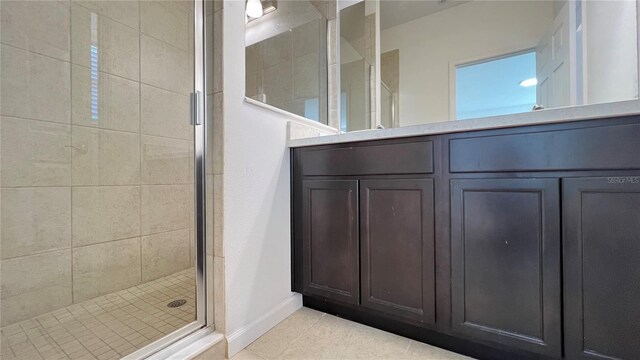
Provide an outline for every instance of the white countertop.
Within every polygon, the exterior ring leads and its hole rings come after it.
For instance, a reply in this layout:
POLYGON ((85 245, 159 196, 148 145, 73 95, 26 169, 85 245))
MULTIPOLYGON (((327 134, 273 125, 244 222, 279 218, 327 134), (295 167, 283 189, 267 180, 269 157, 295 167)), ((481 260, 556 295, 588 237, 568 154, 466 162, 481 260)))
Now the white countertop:
POLYGON ((353 142, 438 134, 513 127, 531 125, 568 122, 629 115, 640 114, 640 100, 631 100, 621 102, 580 106, 553 109, 517 114, 466 120, 449 121, 381 130, 369 130, 289 140, 287 145, 291 148, 340 143, 353 142))

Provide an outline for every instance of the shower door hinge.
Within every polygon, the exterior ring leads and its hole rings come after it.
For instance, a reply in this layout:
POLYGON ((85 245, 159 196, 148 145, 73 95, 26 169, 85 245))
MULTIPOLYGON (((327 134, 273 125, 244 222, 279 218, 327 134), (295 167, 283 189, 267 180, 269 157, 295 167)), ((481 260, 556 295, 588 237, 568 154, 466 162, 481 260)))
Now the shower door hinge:
POLYGON ((201 95, 200 91, 196 91, 192 93, 191 94, 191 124, 194 125, 201 125, 200 111, 199 111, 201 99, 201 95))

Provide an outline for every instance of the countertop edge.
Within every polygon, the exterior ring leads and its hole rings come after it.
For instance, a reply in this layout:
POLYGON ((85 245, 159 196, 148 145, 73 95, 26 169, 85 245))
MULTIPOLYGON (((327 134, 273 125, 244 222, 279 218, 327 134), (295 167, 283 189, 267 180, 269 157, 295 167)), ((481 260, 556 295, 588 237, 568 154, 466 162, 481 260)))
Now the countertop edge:
POLYGON ((515 127, 543 124, 571 122, 611 117, 617 117, 640 114, 640 100, 636 100, 552 109, 533 112, 475 119, 450 121, 379 130, 369 130, 289 140, 287 144, 289 148, 293 148, 322 145, 387 139, 473 131, 515 127))

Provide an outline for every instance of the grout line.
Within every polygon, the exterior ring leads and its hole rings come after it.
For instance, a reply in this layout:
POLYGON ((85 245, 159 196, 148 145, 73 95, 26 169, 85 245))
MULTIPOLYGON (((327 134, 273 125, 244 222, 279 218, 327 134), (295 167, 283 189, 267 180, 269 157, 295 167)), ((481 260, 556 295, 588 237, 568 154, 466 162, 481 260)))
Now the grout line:
POLYGON ((103 185, 97 184, 90 184, 68 185, 58 185, 20 186, 9 186, 1 187, 0 189, 4 190, 17 189, 38 189, 61 188, 79 188, 102 187, 134 187, 138 186, 155 187, 171 187, 188 186, 192 185, 189 181, 184 183, 162 183, 156 184, 152 183, 124 184, 107 184, 103 185))
POLYGON ((86 129, 90 129, 98 131, 107 131, 122 134, 134 135, 138 135, 162 139, 183 141, 190 143, 194 141, 190 138, 173 137, 161 135, 142 133, 116 129, 106 128, 95 126, 91 126, 83 124, 79 124, 63 122, 32 118, 21 116, 17 116, 9 114, 2 114, 1 116, 5 118, 9 118, 18 119, 43 123, 65 126, 78 127, 86 129))
POLYGON ((305 329, 301 331, 299 335, 280 353, 277 355, 280 355, 287 351, 290 348, 307 333, 322 320, 326 314, 327 313, 322 313, 322 314, 315 322, 305 329))
MULTIPOLYGON (((96 351, 108 347, 119 356, 124 355, 122 350, 116 350, 120 345, 113 345, 113 341, 126 343, 129 347, 127 352, 143 346, 182 325, 191 322, 196 308, 191 304, 187 307, 169 311, 165 306, 168 300, 183 296, 190 302, 194 301, 190 295, 194 287, 194 269, 190 267, 142 284, 115 291, 56 310, 20 321, 2 328, 3 332, 8 328, 19 329, 15 336, 25 336, 33 346, 35 350, 45 358, 55 355, 60 355, 66 359, 71 358, 70 351, 67 339, 72 336, 88 353, 95 355, 96 351), (39 347, 32 342, 32 336, 27 333, 36 329, 46 337, 47 343, 39 347), (131 333, 126 336, 119 335, 117 330, 123 326, 131 333), (143 338, 143 345, 134 345, 129 341, 133 338, 143 338), (42 349, 51 346, 57 354, 45 354, 52 349, 42 349), (35 324, 35 327, 24 328, 25 323, 35 324), (77 336, 77 331, 84 331, 82 335, 77 336), (164 331, 158 327, 169 328, 164 331), (95 342, 101 345, 92 346, 95 342), (82 339, 88 335, 90 339, 82 339), (146 332, 151 330, 152 334, 146 332), (181 325, 171 325, 177 323, 181 325)), ((14 357, 24 356, 24 352, 16 353, 18 346, 9 346, 14 357)))
MULTIPOLYGON (((139 54, 138 59, 138 73, 140 82, 138 85, 138 112, 141 120, 138 122, 139 132, 141 134, 143 117, 142 112, 142 1, 138 1, 138 50, 139 54)), ((143 225, 142 210, 143 203, 142 196, 142 185, 140 188, 140 195, 138 207, 139 211, 139 220, 141 236, 139 242, 140 272, 140 282, 142 282, 143 276, 143 267, 142 244, 142 229, 143 225)), ((142 180, 143 149, 142 134, 140 135, 139 144, 139 152, 140 180, 142 180)))
MULTIPOLYGON (((150 87, 168 92, 173 94, 182 96, 189 97, 189 95, 185 93, 179 92, 171 89, 167 89, 157 85, 145 82, 140 79, 132 79, 121 75, 106 71, 103 69, 97 71, 99 74, 106 75, 127 81, 145 85, 150 87)), ((90 69, 89 66, 83 64, 71 63, 72 67, 80 67, 86 69, 90 69)))
MULTIPOLYGON (((45 57, 51 60, 55 60, 59 62, 68 63, 66 64, 71 64, 70 60, 61 59, 57 57, 46 54, 36 51, 30 49, 26 49, 15 45, 3 42, 0 42, 0 45, 19 50, 40 56, 45 57)), ((69 59, 71 59, 71 48, 69 48, 69 59)))

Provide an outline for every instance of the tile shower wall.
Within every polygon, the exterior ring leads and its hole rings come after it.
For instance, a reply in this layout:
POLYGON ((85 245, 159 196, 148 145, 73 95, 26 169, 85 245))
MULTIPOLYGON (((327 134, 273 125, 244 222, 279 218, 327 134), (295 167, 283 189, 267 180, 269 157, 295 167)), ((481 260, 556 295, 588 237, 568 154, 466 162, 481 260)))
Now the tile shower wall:
POLYGON ((1 1, 1 9, 1 176, 1 309, 3 326, 69 305, 165 276, 192 266, 193 244, 193 137, 189 119, 189 96, 192 86, 192 12, 190 2, 144 1, 1 1))

